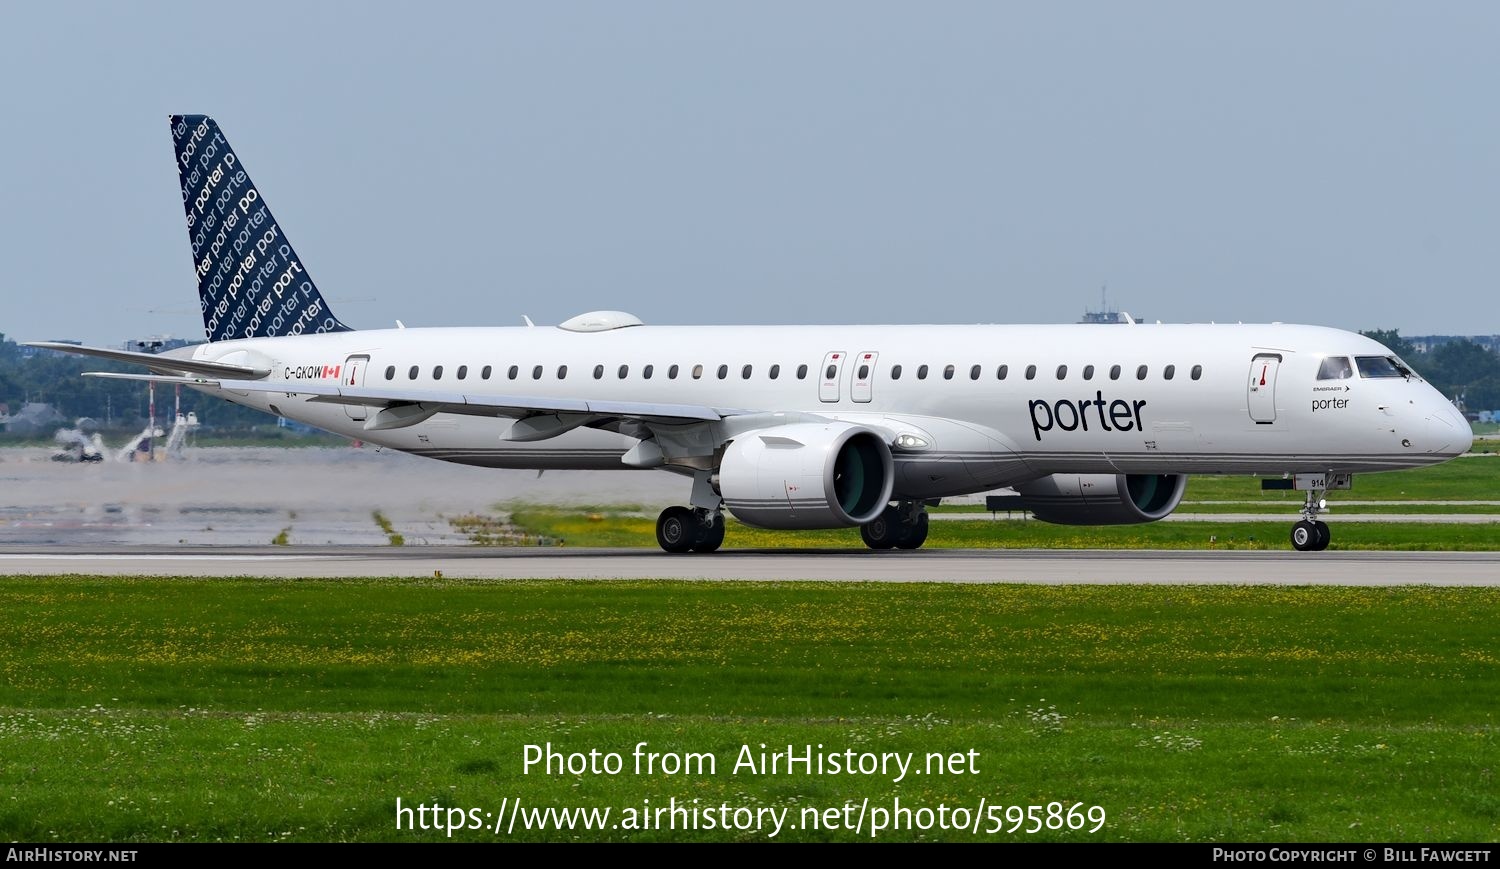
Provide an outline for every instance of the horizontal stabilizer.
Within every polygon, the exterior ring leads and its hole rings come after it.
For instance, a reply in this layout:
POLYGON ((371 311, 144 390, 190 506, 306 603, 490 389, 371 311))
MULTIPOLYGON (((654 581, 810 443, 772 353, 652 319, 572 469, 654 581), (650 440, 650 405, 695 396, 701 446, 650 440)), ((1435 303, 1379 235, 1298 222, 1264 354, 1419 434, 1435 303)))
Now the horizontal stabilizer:
POLYGON ((40 348, 143 365, 152 371, 164 374, 193 374, 214 377, 230 377, 240 379, 260 379, 269 375, 269 369, 257 369, 221 363, 178 358, 156 354, 91 347, 57 342, 26 342, 23 346, 40 348))

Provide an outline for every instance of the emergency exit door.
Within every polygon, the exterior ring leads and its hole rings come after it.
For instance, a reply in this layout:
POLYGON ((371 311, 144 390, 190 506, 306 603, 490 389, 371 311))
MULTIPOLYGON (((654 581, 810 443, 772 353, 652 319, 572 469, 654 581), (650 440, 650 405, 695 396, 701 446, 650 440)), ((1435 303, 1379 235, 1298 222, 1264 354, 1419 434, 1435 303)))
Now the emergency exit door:
POLYGON ((872 383, 875 376, 875 364, 879 354, 872 351, 864 351, 855 355, 853 363, 855 367, 852 380, 851 393, 851 398, 853 402, 867 403, 872 400, 872 383))
POLYGON ((841 397, 841 374, 847 354, 843 351, 830 351, 825 356, 820 373, 819 397, 822 402, 838 402, 841 397))

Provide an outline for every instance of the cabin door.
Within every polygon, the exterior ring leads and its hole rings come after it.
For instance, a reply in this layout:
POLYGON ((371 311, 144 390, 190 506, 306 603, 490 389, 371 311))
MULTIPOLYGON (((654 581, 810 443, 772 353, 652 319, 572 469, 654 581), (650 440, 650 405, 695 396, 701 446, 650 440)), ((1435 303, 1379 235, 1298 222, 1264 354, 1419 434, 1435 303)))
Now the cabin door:
POLYGON ((1256 424, 1273 424, 1276 419, 1276 402, 1275 393, 1277 377, 1281 356, 1277 354, 1258 354, 1253 358, 1248 381, 1248 402, 1249 414, 1256 424))
MULTIPOLYGON (((364 386, 365 371, 368 366, 369 360, 369 355, 355 355, 347 358, 340 375, 340 386, 347 388, 358 388, 364 386)), ((367 405, 345 404, 344 408, 346 413, 351 420, 362 421, 366 419, 368 412, 367 405)))

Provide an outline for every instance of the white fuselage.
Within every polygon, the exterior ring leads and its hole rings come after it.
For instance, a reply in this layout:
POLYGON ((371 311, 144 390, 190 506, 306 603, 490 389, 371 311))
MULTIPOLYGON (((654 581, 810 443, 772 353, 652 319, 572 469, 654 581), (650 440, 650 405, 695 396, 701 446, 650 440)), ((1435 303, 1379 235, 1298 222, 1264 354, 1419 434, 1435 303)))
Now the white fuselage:
POLYGON ((490 467, 624 469, 621 457, 638 442, 629 432, 579 428, 543 440, 505 441, 514 419, 442 413, 401 429, 366 430, 373 409, 312 401, 296 392, 299 384, 330 384, 497 395, 645 402, 816 416, 859 423, 890 434, 896 469, 894 498, 938 498, 1012 485, 1055 473, 1270 474, 1380 471, 1439 463, 1469 448, 1471 430, 1449 401, 1419 378, 1401 376, 1318 379, 1324 357, 1390 356, 1390 350, 1360 335, 1330 328, 1288 325, 1159 325, 629 327, 577 333, 553 327, 395 329, 227 341, 198 346, 192 358, 271 369, 270 382, 286 381, 286 393, 213 394, 354 438, 443 460, 490 467))

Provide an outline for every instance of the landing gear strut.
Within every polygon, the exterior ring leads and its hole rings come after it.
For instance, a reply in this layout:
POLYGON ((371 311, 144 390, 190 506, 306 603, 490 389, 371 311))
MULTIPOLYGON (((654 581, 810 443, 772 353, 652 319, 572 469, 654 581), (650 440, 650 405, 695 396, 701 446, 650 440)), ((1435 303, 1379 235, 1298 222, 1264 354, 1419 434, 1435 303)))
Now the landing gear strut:
POLYGON ((725 534, 725 525, 722 511, 699 508, 692 509, 680 506, 666 508, 658 517, 656 531, 658 543, 663 550, 670 553, 684 553, 690 551, 705 553, 714 552, 722 545, 725 534))
POLYGON ((904 501, 896 505, 887 506, 877 517, 861 527, 861 538, 870 549, 885 550, 893 548, 911 550, 919 548, 926 540, 929 528, 929 518, 920 501, 904 501))
POLYGON ((1291 543, 1297 551, 1321 551, 1327 549, 1331 537, 1331 533, 1327 524, 1315 518, 1324 505, 1323 497, 1326 490, 1320 489, 1309 489, 1301 512, 1304 519, 1293 525, 1291 532, 1291 543))
POLYGON ((1306 491, 1306 500, 1301 510, 1302 520, 1293 525, 1290 536, 1293 547, 1299 551, 1322 551, 1328 547, 1331 536, 1328 525, 1317 519, 1318 513, 1326 508, 1325 494, 1332 490, 1349 490, 1352 486, 1352 474, 1343 472, 1287 474, 1280 479, 1261 479, 1262 491, 1283 490, 1306 491))

